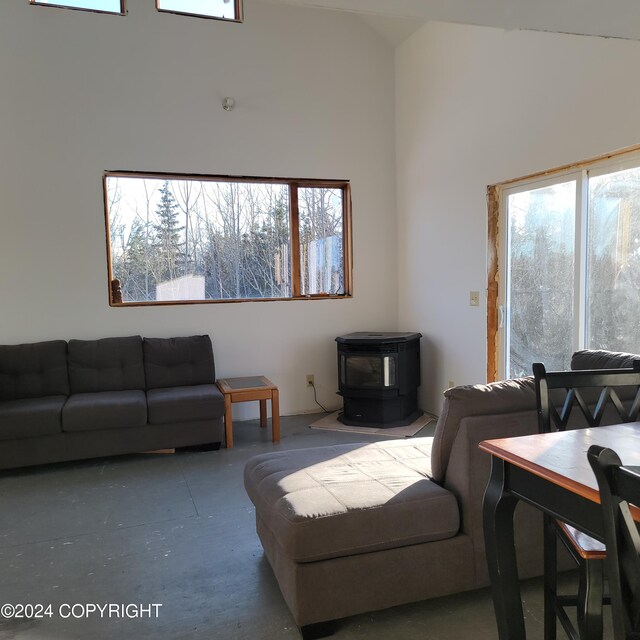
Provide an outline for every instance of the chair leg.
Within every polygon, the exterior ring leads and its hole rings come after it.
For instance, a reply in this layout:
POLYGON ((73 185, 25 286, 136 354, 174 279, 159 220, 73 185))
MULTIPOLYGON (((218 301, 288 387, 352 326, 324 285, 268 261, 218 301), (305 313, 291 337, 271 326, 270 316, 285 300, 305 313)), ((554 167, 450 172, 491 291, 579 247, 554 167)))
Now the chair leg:
POLYGON ((544 552, 544 640, 556 640, 556 621, 557 591, 557 539, 554 525, 552 519, 545 514, 543 526, 544 552))
POLYGON ((603 626, 604 562, 600 560, 582 561, 580 570, 577 615, 578 629, 581 640, 602 640, 603 634, 603 626))

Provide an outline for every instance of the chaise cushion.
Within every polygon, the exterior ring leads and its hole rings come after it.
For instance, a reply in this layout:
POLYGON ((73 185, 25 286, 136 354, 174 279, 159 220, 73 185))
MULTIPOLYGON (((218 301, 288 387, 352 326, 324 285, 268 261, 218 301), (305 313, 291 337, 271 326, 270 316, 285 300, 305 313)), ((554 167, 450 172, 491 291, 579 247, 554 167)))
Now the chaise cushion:
POLYGON ((70 340, 68 345, 70 386, 72 393, 90 393, 107 391, 144 390, 145 384, 142 348, 142 339, 139 335, 129 337, 107 338, 95 340, 70 340))
POLYGON ((458 433, 462 419, 470 416, 497 415, 527 411, 536 409, 536 400, 534 378, 530 376, 524 378, 514 379, 486 384, 453 387, 445 391, 441 413, 437 423, 433 446, 432 461, 433 479, 438 482, 444 481, 451 450, 458 433))
POLYGON ((149 420, 150 424, 160 424, 219 419, 224 413, 224 398, 215 384, 204 384, 194 386, 154 389, 147 391, 147 397, 149 420))
POLYGON ((68 432, 135 427, 146 425, 147 411, 145 392, 136 390, 128 390, 126 391, 109 391, 93 393, 80 393, 71 395, 64 407, 62 414, 63 430, 68 432))
POLYGON ((60 433, 62 429, 61 424, 61 413, 67 396, 46 396, 48 397, 23 399, 0 402, 0 440, 7 440, 43 436, 60 433))
POLYGON ((419 438, 411 441, 398 440, 385 443, 338 445, 263 454, 250 459, 245 466, 245 486, 258 515, 277 539, 286 556, 297 562, 310 562, 445 539, 455 536, 459 528, 458 506, 455 496, 430 480, 430 462, 431 438, 419 438))
POLYGON ((208 335, 171 338, 145 338, 143 346, 147 389, 151 389, 210 384, 215 384, 214 360, 211 340, 208 335))
POLYGON ((10 345, 0 345, 0 400, 15 400, 23 398, 31 398, 62 395, 70 394, 67 370, 67 343, 61 340, 28 344, 10 345))

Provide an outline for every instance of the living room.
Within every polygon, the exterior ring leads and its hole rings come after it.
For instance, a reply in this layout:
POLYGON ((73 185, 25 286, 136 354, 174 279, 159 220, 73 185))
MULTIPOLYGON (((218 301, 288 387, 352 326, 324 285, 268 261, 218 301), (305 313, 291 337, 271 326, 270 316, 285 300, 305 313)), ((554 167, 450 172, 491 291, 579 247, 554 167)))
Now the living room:
MULTIPOLYGON (((419 403, 424 410, 439 414, 444 388, 484 381, 487 374, 486 296, 476 308, 469 305, 469 291, 487 291, 487 186, 638 144, 639 87, 631 80, 640 60, 640 44, 637 40, 434 22, 421 25, 395 47, 355 13, 308 8, 274 2, 246 1, 242 25, 157 13, 153 0, 128 0, 126 17, 34 6, 15 0, 0 5, 0 75, 3 85, 0 190, 4 204, 0 237, 2 344, 134 335, 162 337, 210 334, 219 376, 265 375, 278 383, 282 416, 295 416, 318 410, 305 375, 314 374, 318 400, 329 409, 338 409, 335 336, 359 330, 421 331, 423 374, 419 403), (267 176, 350 180, 353 204, 353 296, 345 299, 138 307, 109 306, 102 177, 109 170, 263 177, 267 176), (225 96, 235 100, 232 112, 221 107, 225 96)), ((236 416, 239 420, 257 417, 253 409, 240 406, 236 416)))

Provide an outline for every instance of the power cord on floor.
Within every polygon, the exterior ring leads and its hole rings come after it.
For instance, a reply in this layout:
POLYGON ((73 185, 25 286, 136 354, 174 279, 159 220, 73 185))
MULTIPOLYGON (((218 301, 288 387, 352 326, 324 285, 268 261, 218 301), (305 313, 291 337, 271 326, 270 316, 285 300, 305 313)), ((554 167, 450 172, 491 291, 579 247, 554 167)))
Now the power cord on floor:
POLYGON ((313 381, 309 381, 310 386, 313 388, 314 396, 314 400, 315 402, 324 412, 329 413, 329 412, 317 399, 317 394, 315 385, 313 381))

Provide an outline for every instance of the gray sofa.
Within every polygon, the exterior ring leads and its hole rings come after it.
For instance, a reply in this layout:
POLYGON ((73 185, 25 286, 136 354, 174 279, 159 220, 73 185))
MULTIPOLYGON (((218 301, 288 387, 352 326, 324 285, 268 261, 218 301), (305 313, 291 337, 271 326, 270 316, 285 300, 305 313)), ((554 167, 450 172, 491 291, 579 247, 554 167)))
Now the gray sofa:
MULTIPOLYGON (((477 447, 482 440, 536 433, 538 429, 534 380, 529 378, 447 389, 434 437, 336 446, 264 454, 250 459, 245 466, 245 488, 255 506, 257 533, 293 617, 308 638, 324 634, 327 630, 321 623, 364 612, 482 587, 489 585, 482 524, 482 501, 490 470, 490 457, 477 447)), ((516 510, 516 537, 521 578, 542 574, 542 524, 540 514, 523 503, 516 510)), ((626 367, 640 356, 597 351, 579 351, 573 355, 572 369, 626 367)))
POLYGON ((178 447, 208 444, 219 447, 223 434, 224 399, 216 386, 212 344, 208 335, 166 339, 134 336, 88 340, 52 341, 28 344, 0 346, 0 470, 38 464, 178 447))

